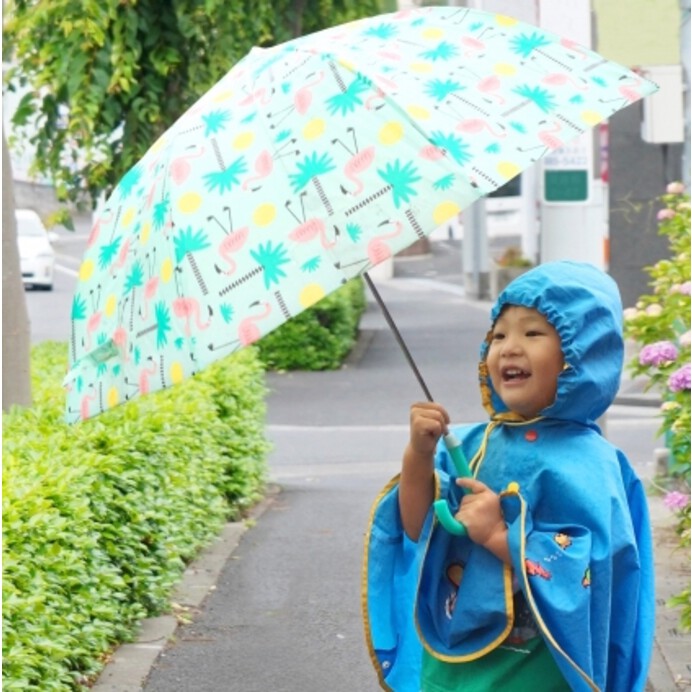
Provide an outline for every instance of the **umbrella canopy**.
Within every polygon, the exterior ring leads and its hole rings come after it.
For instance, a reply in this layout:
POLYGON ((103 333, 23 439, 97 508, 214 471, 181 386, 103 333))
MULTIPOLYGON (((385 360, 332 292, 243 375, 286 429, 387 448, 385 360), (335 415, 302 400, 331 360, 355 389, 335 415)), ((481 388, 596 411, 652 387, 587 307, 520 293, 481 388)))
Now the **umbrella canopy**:
POLYGON ((96 219, 80 271, 72 312, 71 366, 66 379, 68 421, 82 420, 136 396, 175 384, 213 361, 255 341, 343 284, 433 231, 478 198, 493 191, 550 152, 657 88, 649 81, 583 47, 512 18, 464 8, 440 7, 409 10, 349 23, 267 49, 254 49, 177 121, 121 180, 96 219))

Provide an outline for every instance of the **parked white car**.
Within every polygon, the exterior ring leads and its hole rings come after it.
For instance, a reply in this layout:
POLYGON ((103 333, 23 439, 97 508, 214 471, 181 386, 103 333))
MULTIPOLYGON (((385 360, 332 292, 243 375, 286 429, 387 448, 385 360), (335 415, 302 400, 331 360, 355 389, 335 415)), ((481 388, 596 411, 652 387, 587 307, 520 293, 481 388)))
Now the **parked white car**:
POLYGON ((46 290, 52 291, 55 260, 55 252, 50 240, 49 234, 35 210, 17 209, 16 216, 18 244, 22 277, 25 287, 29 286, 46 290))

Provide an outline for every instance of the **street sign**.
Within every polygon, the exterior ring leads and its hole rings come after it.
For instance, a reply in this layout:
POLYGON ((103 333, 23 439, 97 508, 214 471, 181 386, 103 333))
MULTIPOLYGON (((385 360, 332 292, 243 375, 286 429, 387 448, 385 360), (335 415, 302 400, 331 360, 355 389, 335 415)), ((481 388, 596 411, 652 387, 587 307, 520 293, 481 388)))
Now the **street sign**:
POLYGON ((572 202, 584 202, 588 200, 588 170, 577 170, 567 169, 565 170, 544 170, 544 201, 549 203, 572 202))
POLYGON ((588 132, 582 135, 567 145, 547 154, 543 161, 543 174, 541 182, 543 202, 547 204, 563 204, 586 203, 590 197, 590 182, 593 166, 593 146, 592 133, 588 132))

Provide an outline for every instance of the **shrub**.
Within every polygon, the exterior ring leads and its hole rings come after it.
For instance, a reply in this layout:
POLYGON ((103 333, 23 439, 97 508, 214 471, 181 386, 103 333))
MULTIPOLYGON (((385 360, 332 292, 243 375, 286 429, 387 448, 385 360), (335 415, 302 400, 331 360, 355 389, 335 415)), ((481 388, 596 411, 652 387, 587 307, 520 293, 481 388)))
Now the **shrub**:
MULTIPOLYGON (((655 387, 662 395, 662 423, 659 434, 663 434, 671 456, 670 473, 674 486, 664 498, 665 504, 678 515, 677 531, 682 548, 689 548, 690 543, 690 325, 690 201, 681 183, 671 183, 662 197, 663 208, 658 211, 659 232, 668 238, 671 256, 646 269, 652 278, 652 293, 641 297, 636 306, 625 311, 625 334, 642 347, 630 365, 632 372, 648 377, 648 387, 655 387)), ((681 607, 681 626, 690 630, 690 592, 689 588, 671 601, 671 605, 681 607)))
POLYGON ((351 281, 261 339, 257 345, 262 360, 268 368, 276 370, 331 370, 339 368, 353 346, 357 336, 359 321, 366 305, 363 283, 358 279, 351 281))
POLYGON ((218 532, 222 524, 261 496, 268 444, 264 438, 264 374, 254 349, 247 349, 209 368, 202 374, 171 389, 143 397, 74 426, 62 422, 64 399, 61 381, 66 368, 67 350, 65 344, 43 343, 32 351, 32 371, 35 405, 28 409, 16 408, 3 416, 3 690, 79 690, 101 667, 101 658, 114 644, 128 639, 140 619, 166 609, 168 595, 187 561, 218 532))

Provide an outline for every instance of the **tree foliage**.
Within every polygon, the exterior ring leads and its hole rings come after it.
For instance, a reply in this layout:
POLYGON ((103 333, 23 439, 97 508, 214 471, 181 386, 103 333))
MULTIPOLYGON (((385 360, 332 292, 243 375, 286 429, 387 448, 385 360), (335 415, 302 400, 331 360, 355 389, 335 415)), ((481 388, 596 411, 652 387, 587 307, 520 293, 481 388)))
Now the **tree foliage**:
POLYGON ((175 120, 255 45, 266 47, 349 20, 381 13, 389 3, 380 0, 167 0, 9 0, 5 12, 4 49, 14 66, 7 75, 8 89, 27 89, 12 121, 19 128, 32 124, 31 141, 36 150, 34 170, 54 181, 58 199, 75 203, 89 199, 93 204, 102 192, 110 192, 117 182, 175 120))

